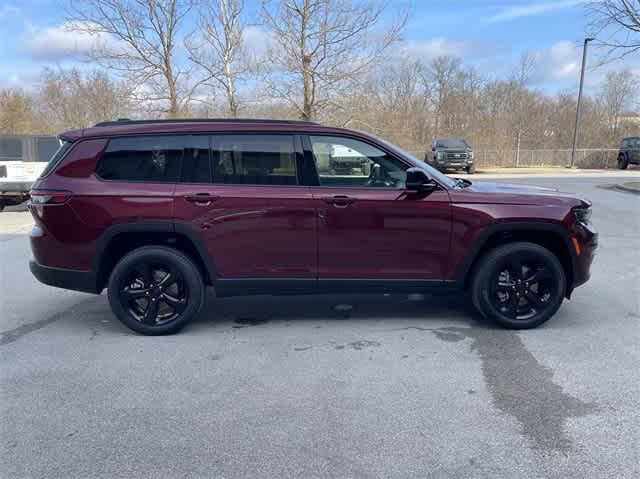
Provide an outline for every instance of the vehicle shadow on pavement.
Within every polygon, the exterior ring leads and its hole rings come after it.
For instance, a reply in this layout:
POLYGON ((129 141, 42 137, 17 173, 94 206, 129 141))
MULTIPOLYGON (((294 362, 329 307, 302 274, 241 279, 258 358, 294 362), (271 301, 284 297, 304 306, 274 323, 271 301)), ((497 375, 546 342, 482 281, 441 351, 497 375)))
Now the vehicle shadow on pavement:
POLYGON ((217 325, 232 323, 236 327, 264 324, 270 321, 339 320, 396 319, 436 319, 468 323, 482 321, 485 327, 493 327, 481 319, 469 304, 458 296, 450 295, 441 296, 388 294, 338 294, 291 296, 270 296, 266 295, 228 298, 216 298, 209 293, 204 307, 198 316, 188 328, 199 328, 212 323, 217 325))

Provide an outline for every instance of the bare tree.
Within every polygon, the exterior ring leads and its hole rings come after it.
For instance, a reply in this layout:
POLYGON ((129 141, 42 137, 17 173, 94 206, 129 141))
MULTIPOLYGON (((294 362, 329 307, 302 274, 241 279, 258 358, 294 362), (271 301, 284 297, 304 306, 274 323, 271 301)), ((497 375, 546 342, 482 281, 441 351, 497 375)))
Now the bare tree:
POLYGON ((301 118, 307 120, 315 118, 318 112, 327 107, 338 93, 351 83, 360 81, 387 49, 398 40, 406 22, 406 15, 402 15, 381 34, 373 30, 381 21, 384 4, 378 1, 346 0, 279 0, 275 6, 267 1, 263 5, 264 23, 271 32, 275 45, 270 49, 269 61, 273 66, 265 77, 265 82, 272 95, 290 104, 298 111, 301 118))
POLYGON ((444 123, 448 114, 448 107, 451 103, 452 95, 453 91, 458 87, 458 82, 461 78, 461 59, 449 56, 442 56, 434 59, 426 70, 423 79, 432 99, 434 112, 434 123, 433 132, 436 137, 442 134, 444 123))
POLYGON ((520 153, 522 134, 527 121, 527 115, 530 104, 531 97, 527 90, 527 86, 530 81, 534 71, 536 60, 534 55, 529 52, 526 52, 521 55, 517 70, 513 73, 511 81, 513 85, 512 97, 513 105, 513 110, 515 117, 515 146, 516 150, 515 163, 516 167, 520 165, 520 153))
POLYGON ((619 58, 640 50, 640 0, 592 0, 587 5, 587 11, 591 19, 590 28, 592 36, 596 37, 600 45, 607 47, 606 58, 619 58))
POLYGON ((187 41, 187 47, 191 60, 199 66, 206 72, 207 82, 211 80, 224 90, 229 112, 232 117, 237 117, 239 105, 237 87, 237 83, 247 71, 246 61, 243 65, 242 37, 245 25, 242 19, 244 0, 210 0, 201 15, 196 32, 187 41))
POLYGON ((11 135, 40 132, 39 126, 35 120, 35 114, 33 110, 34 105, 34 101, 29 95, 22 91, 17 89, 4 89, 0 91, 0 134, 7 134, 11 135))
POLYGON ((196 89, 201 85, 202 81, 191 80, 189 69, 179 66, 176 60, 176 48, 180 41, 180 26, 192 7, 192 0, 71 0, 68 17, 70 29, 81 32, 104 39, 93 48, 89 56, 101 62, 106 66, 128 76, 133 83, 139 86, 137 94, 145 99, 169 104, 164 109, 171 118, 179 115, 180 111, 187 107, 196 89))
POLYGON ((624 111, 630 108, 637 98, 640 91, 640 79, 628 69, 617 72, 611 72, 607 74, 606 79, 602 85, 599 97, 599 101, 603 108, 609 132, 609 140, 612 142, 618 140, 620 124, 620 119, 624 111))
POLYGON ((37 100, 39 113, 50 129, 54 132, 67 128, 82 128, 90 126, 96 122, 126 116, 129 108, 131 90, 122 83, 111 79, 105 71, 93 70, 82 74, 76 67, 68 70, 61 69, 57 70, 45 69, 41 76, 41 85, 37 100))

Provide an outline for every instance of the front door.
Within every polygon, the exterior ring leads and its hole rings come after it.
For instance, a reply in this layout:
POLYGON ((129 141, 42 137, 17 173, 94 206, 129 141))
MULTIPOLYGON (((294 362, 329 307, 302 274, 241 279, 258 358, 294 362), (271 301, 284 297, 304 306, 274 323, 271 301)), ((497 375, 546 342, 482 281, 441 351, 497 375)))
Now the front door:
POLYGON ((306 143, 311 150, 317 168, 319 185, 311 189, 319 212, 318 243, 320 285, 336 280, 340 284, 349 284, 343 280, 364 280, 368 283, 393 284, 389 280, 431 281, 436 283, 443 278, 448 258, 451 225, 449 197, 445 190, 439 189, 427 195, 409 194, 404 188, 407 165, 378 147, 357 139, 334 136, 310 136, 306 143))
POLYGON ((234 283, 240 289, 233 294, 260 292, 261 287, 277 286, 279 280, 285 289, 311 288, 315 287, 317 259, 316 228, 317 215, 309 187, 300 186, 295 136, 274 134, 220 134, 188 137, 183 160, 182 181, 176 186, 175 209, 176 223, 189 225, 202 239, 215 266, 218 286, 223 289, 234 283))

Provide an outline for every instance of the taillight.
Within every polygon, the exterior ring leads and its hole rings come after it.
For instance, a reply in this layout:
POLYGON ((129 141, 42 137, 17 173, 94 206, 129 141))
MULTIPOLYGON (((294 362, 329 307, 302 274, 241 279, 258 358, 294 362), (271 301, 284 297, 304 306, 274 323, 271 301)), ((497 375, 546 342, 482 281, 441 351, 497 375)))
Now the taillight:
POLYGON ((35 205, 54 204, 61 204, 66 202, 71 196, 71 192, 66 190, 32 190, 30 193, 31 203, 35 205))

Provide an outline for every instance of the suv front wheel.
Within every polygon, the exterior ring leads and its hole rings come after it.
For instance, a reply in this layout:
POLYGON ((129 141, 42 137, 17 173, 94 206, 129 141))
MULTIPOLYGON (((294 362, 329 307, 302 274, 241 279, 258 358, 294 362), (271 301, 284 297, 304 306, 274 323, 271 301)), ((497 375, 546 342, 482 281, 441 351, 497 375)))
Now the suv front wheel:
POLYGON ((624 170, 625 169, 628 167, 628 162, 625 156, 626 155, 620 154, 618 157, 617 163, 618 169, 624 170))
POLYGON ((551 318, 559 308, 565 295, 566 287, 566 279, 563 268, 556 256, 544 247, 536 244, 524 242, 517 242, 498 247, 487 254, 478 265, 473 279, 471 292, 473 303, 482 315, 497 322, 504 327, 512 329, 524 329, 536 327, 551 318))
POLYGON ((123 257, 116 265, 111 274, 108 285, 108 297, 112 310, 119 320, 131 329, 144 335, 158 335, 175 333, 187 324, 199 311, 204 300, 205 288, 201 273, 191 259, 179 251, 164 246, 146 246, 134 250, 123 257))

